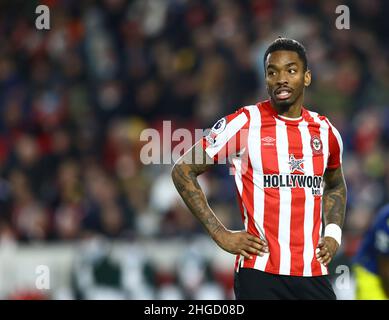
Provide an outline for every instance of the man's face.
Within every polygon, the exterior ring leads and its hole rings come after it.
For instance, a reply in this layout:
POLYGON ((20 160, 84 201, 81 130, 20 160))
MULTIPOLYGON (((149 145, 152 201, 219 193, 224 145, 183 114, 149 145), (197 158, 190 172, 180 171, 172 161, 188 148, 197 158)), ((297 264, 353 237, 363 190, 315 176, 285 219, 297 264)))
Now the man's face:
POLYGON ((309 85, 311 80, 311 75, 309 70, 304 73, 304 68, 303 63, 296 52, 285 50, 273 51, 268 56, 265 65, 265 75, 267 90, 270 97, 274 104, 278 107, 285 109, 289 108, 292 105, 301 97, 302 100, 304 87, 309 85))

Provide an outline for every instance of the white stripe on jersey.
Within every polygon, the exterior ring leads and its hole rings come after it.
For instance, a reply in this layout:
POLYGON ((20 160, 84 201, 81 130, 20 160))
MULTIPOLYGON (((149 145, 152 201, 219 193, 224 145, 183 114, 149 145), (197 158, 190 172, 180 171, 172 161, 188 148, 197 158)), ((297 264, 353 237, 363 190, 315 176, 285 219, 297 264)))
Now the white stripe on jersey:
POLYGON ((219 134, 218 135, 215 143, 214 144, 210 144, 205 150, 208 155, 212 158, 218 153, 235 134, 244 126, 248 119, 245 113, 241 113, 227 124, 225 129, 219 134))
MULTIPOLYGON (((322 142, 323 148, 323 153, 324 171, 325 171, 327 167, 327 163, 329 155, 329 141, 328 137, 329 131, 329 127, 326 121, 322 120, 319 118, 317 113, 309 111, 310 114, 313 118, 315 122, 320 124, 320 137, 322 142)), ((323 226, 322 222, 323 210, 323 205, 321 205, 320 209, 320 218, 321 216, 320 222, 319 235, 322 236, 322 230, 323 226)), ((324 265, 320 263, 321 270, 323 275, 327 275, 328 274, 328 270, 327 269, 324 265)))
MULTIPOLYGON (((304 188, 305 194, 305 206, 304 213, 305 211, 304 220, 304 249, 303 253, 304 265, 303 276, 311 276, 312 272, 311 263, 314 255, 314 251, 312 237, 312 232, 314 224, 314 197, 312 193, 309 188, 304 188)), ((312 150, 310 146, 311 140, 310 133, 308 127, 308 123, 304 120, 299 124, 298 128, 301 134, 304 159, 304 167, 306 175, 314 175, 313 161, 312 156, 312 150)))
POLYGON ((242 196, 243 186, 242 180, 241 163, 241 158, 234 157, 233 159, 232 157, 232 162, 235 168, 235 182, 240 195, 241 196, 242 196))
MULTIPOLYGON (((278 240, 280 247, 280 273, 286 275, 290 275, 291 262, 290 239, 291 208, 291 188, 281 187, 279 189, 280 200, 279 215, 279 223, 278 240)), ((286 124, 282 121, 276 119, 276 130, 277 144, 276 144, 278 160, 279 174, 290 174, 290 169, 288 164, 289 160, 289 154, 288 149, 289 147, 287 129, 286 124)))
MULTIPOLYGON (((253 170, 253 182, 254 188, 253 192, 254 204, 253 203, 254 211, 254 216, 255 226, 262 238, 266 239, 266 235, 264 229, 264 192, 262 176, 263 174, 262 164, 261 147, 261 115, 257 106, 250 106, 246 108, 250 114, 250 123, 248 137, 248 141, 249 157, 253 167, 258 168, 258 170, 253 170)), ((258 255, 255 262, 254 269, 265 270, 266 265, 269 257, 269 253, 265 253, 262 257, 258 255)))

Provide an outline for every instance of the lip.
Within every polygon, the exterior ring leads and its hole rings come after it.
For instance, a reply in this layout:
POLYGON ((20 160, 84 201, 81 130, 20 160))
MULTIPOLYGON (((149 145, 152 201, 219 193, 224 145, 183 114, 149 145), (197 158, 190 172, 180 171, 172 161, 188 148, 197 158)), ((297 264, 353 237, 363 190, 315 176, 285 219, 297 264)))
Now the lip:
POLYGON ((282 87, 277 88, 274 92, 275 97, 279 100, 285 100, 289 98, 290 98, 291 94, 293 90, 290 88, 286 86, 282 86, 282 87))
POLYGON ((278 94, 282 92, 283 91, 291 92, 293 91, 290 87, 284 86, 278 88, 273 92, 276 94, 278 94))

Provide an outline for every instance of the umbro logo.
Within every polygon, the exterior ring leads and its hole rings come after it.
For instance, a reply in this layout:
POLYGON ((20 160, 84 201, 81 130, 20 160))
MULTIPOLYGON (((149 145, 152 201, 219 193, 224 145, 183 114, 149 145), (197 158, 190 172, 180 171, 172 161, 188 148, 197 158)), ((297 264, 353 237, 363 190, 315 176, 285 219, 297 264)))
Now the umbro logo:
POLYGON ((276 140, 275 138, 268 136, 265 137, 260 140, 263 142, 263 145, 274 145, 274 143, 276 140))

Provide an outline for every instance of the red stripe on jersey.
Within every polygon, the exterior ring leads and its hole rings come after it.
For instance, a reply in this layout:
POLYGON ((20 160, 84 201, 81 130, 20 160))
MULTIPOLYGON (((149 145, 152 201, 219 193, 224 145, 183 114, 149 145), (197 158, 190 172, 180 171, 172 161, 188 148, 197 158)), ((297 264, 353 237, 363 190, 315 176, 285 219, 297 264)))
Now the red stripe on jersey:
MULTIPOLYGON (((236 192, 238 200, 238 203, 241 214, 242 221, 246 220, 245 219, 244 213, 244 209, 242 199, 240 195, 240 193, 236 185, 235 186, 236 192)), ((238 271, 238 267, 240 258, 240 254, 238 254, 236 255, 235 264, 235 269, 236 273, 238 271)))
POLYGON ((203 150, 205 150, 209 144, 205 137, 204 136, 201 140, 201 142, 203 150))
MULTIPOLYGON (((241 159, 242 173, 242 185, 243 183, 242 198, 243 204, 245 205, 247 217, 247 232, 257 237, 260 237, 259 233, 255 226, 254 217, 254 191, 253 172, 253 168, 250 160, 247 140, 248 138, 248 131, 250 124, 250 113, 246 110, 244 110, 248 119, 248 120, 243 129, 241 139, 245 141, 244 145, 248 147, 245 153, 241 159)), ((256 259, 257 255, 252 255, 253 259, 244 259, 243 267, 248 268, 253 268, 255 264, 256 259)))
MULTIPOLYGON (((321 211, 322 201, 321 197, 314 197, 314 215, 312 235, 313 247, 315 251, 320 237, 321 214, 321 211)), ((316 155, 313 155, 313 165, 314 175, 322 176, 324 172, 324 158, 322 152, 316 155)), ((320 124, 315 122, 312 117, 308 125, 308 129, 310 133, 311 139, 315 136, 320 138, 320 124)), ((321 267, 315 256, 315 252, 311 263, 312 275, 321 275, 322 273, 321 267)))
MULTIPOLYGON (((278 240, 279 224, 280 199, 279 188, 268 188, 265 193, 264 206, 264 232, 268 243, 270 255, 266 265, 265 272, 275 273, 279 273, 280 265, 280 248, 278 240)), ((269 174, 279 174, 278 158, 276 144, 266 145, 262 143, 261 145, 262 165, 264 175, 269 174)), ((276 121, 268 111, 261 109, 261 137, 272 137, 276 139, 276 121)))
MULTIPOLYGON (((305 193, 304 188, 291 188, 291 207, 290 230, 290 238, 291 266, 290 273, 293 275, 303 275, 304 267, 304 226, 305 204, 305 193)), ((289 149, 289 155, 293 154, 296 159, 303 159, 303 154, 302 137, 297 125, 298 123, 294 124, 286 123, 289 149)), ((298 171, 293 174, 298 174, 303 175, 303 172, 298 171)))
MULTIPOLYGON (((251 164, 250 157, 248 157, 248 168, 242 176, 243 184, 243 190, 242 194, 243 198, 243 203, 246 204, 246 208, 248 221, 247 226, 247 232, 257 237, 260 237, 259 233, 255 226, 254 219, 254 207, 253 209, 254 201, 254 192, 253 173, 253 169, 251 164)), ((256 260, 257 255, 252 255, 253 259, 244 259, 243 267, 248 268, 253 268, 256 260)))

